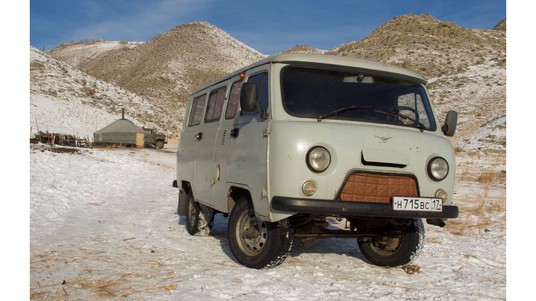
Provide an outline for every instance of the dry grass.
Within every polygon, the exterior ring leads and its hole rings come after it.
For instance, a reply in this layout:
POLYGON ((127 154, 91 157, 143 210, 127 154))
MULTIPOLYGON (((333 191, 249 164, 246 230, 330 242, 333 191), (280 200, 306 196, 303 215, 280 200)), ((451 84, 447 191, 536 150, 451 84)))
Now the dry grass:
POLYGON ((456 219, 449 221, 446 229, 450 232, 456 235, 467 235, 471 233, 481 233, 491 231, 490 228, 497 226, 504 226, 506 222, 506 197, 505 193, 506 177, 506 161, 505 154, 498 153, 494 153, 472 152, 474 153, 457 154, 460 158, 458 165, 457 185, 465 188, 458 191, 466 191, 457 195, 459 199, 457 203, 460 209, 460 216, 456 219))

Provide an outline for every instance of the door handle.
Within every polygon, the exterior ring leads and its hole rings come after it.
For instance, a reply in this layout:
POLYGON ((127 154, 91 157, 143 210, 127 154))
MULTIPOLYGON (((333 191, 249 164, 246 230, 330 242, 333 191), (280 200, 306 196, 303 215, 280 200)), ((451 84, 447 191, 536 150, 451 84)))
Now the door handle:
POLYGON ((202 131, 201 133, 200 131, 199 133, 195 135, 195 137, 198 141, 202 139, 203 135, 202 131))
POLYGON ((232 128, 230 135, 232 136, 230 137, 237 138, 239 134, 239 128, 235 128, 233 130, 232 128))

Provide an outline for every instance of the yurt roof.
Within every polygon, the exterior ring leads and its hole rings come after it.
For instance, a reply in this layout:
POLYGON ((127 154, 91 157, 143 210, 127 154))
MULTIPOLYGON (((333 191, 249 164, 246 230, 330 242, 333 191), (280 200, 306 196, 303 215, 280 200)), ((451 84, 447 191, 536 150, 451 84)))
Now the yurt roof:
POLYGON ((144 133, 144 132, 141 128, 137 126, 131 121, 127 119, 119 119, 99 130, 95 132, 97 134, 107 132, 131 132, 144 133))

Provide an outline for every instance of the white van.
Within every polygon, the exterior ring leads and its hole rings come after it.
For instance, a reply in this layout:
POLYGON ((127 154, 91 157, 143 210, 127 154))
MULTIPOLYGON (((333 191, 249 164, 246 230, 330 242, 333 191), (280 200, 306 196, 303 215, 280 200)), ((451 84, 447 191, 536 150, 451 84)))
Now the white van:
POLYGON ((230 249, 239 264, 256 269, 276 266, 285 260, 295 238, 307 246, 319 238, 332 237, 355 238, 362 254, 370 263, 382 266, 397 266, 410 263, 422 246, 424 235, 423 218, 431 225, 444 226, 447 219, 458 217, 458 207, 452 203, 455 175, 455 157, 452 145, 443 135, 452 136, 456 129, 457 113, 449 111, 442 127, 433 112, 423 77, 406 69, 386 64, 339 56, 302 54, 282 54, 267 58, 235 72, 196 91, 191 95, 177 153, 177 178, 172 185, 179 188, 178 214, 186 217, 186 230, 193 235, 208 235, 213 224, 214 214, 221 213, 228 217, 228 238, 230 249))

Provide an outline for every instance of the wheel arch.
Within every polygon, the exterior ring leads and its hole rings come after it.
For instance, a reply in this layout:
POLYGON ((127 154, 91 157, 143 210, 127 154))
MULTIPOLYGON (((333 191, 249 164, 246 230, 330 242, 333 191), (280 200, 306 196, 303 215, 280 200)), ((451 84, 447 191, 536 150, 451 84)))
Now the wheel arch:
POLYGON ((250 205, 254 207, 254 205, 251 198, 251 194, 247 187, 234 185, 229 188, 227 203, 227 208, 229 213, 230 213, 236 204, 238 200, 242 197, 245 197, 250 205))
POLYGON ((177 211, 178 215, 182 216, 186 216, 188 209, 188 194, 190 193, 191 189, 191 184, 187 181, 181 181, 179 192, 177 211))

